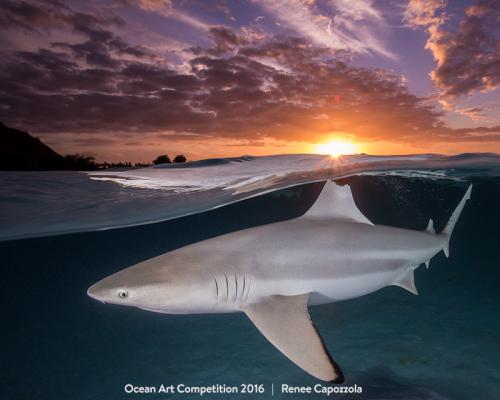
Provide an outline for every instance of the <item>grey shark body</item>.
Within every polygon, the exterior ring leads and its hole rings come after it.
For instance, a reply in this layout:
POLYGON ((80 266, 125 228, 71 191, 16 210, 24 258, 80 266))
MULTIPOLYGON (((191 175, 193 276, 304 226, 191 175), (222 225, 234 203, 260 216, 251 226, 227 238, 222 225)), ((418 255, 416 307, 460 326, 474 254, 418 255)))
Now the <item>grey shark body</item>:
POLYGON ((372 224, 356 207, 349 186, 340 187, 329 180, 311 209, 301 217, 287 221, 246 229, 210 239, 184 247, 143 262, 112 275, 93 285, 88 291, 89 296, 105 302, 126 305, 163 313, 208 313, 245 312, 264 336, 297 365, 319 379, 335 382, 343 381, 342 372, 330 356, 309 317, 307 306, 346 300, 373 292, 390 285, 398 285, 417 295, 413 277, 414 269, 424 263, 428 266, 429 260, 442 249, 447 256, 451 233, 471 191, 470 186, 443 231, 436 235, 430 220, 426 231, 416 231, 372 224))

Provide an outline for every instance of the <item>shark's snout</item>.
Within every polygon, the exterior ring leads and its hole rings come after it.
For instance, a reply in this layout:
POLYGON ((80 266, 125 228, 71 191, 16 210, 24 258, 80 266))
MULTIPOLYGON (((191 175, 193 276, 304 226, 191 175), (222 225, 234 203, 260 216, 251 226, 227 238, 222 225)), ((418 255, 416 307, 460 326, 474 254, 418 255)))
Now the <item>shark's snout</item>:
POLYGON ((103 291, 100 284, 98 283, 95 284, 88 288, 87 293, 88 296, 103 303, 105 303, 105 301, 103 297, 103 291))

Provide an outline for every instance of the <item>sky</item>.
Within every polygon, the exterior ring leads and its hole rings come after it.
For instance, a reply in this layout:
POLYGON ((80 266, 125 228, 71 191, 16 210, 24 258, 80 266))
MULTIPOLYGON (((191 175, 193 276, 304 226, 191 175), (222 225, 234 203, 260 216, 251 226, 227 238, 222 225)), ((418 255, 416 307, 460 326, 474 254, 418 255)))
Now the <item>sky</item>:
POLYGON ((5 125, 31 132, 62 154, 77 153, 94 156, 98 161, 148 162, 160 154, 184 154, 190 159, 250 155, 321 152, 332 143, 342 143, 341 149, 372 154, 500 152, 500 0, 213 0, 159 0, 15 1, 3 0, 0 5, 0 119, 5 125))

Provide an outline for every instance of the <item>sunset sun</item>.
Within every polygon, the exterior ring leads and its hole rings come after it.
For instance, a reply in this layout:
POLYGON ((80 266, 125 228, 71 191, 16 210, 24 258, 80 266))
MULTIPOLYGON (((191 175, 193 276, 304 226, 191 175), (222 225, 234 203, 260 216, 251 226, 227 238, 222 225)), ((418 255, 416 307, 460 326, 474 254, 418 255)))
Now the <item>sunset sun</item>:
POLYGON ((334 140, 324 143, 317 144, 315 147, 315 152, 321 154, 326 154, 332 157, 336 158, 342 155, 354 154, 357 150, 355 144, 351 142, 340 140, 334 140))

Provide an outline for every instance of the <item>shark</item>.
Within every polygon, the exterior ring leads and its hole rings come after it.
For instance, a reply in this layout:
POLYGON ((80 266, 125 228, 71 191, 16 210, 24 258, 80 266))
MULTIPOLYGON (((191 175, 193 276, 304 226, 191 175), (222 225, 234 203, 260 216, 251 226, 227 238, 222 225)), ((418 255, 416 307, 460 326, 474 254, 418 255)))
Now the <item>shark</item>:
POLYGON ((429 266, 429 260, 442 250, 449 258, 449 244, 452 233, 466 202, 470 197, 473 185, 469 186, 441 233, 435 232, 431 218, 425 230, 418 231, 373 224, 356 206, 350 187, 327 180, 318 198, 304 215, 290 220, 244 229, 188 245, 134 265, 105 278, 91 286, 87 292, 90 297, 105 303, 136 307, 153 312, 171 314, 222 313, 243 312, 263 335, 280 351, 299 367, 317 379, 333 383, 341 383, 345 380, 342 370, 332 357, 309 315, 307 307, 357 298, 393 284, 418 295, 414 280, 414 270, 421 265, 429 266))

